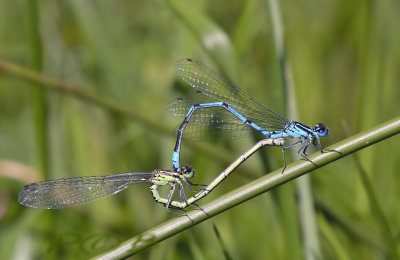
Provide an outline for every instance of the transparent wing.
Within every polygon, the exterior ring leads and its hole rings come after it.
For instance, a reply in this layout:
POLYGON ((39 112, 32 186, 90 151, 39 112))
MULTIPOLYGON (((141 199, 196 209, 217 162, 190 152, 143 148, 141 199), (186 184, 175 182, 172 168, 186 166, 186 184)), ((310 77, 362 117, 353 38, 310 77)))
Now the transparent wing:
MULTIPOLYGON (((252 134, 260 134, 252 128, 242 123, 241 125, 234 125, 230 126, 226 125, 230 129, 219 128, 215 128, 211 126, 200 126, 192 124, 188 124, 185 129, 183 133, 183 139, 188 141, 205 142, 215 142, 220 140, 235 139, 239 139, 247 137, 252 134)), ((174 134, 178 133, 179 125, 174 129, 174 134)))
POLYGON ((152 177, 153 173, 122 173, 105 176, 98 176, 82 177, 58 179, 32 183, 23 187, 20 192, 18 198, 19 203, 26 206, 34 208, 51 209, 56 209, 75 206, 89 203, 102 198, 113 195, 121 191, 131 184, 146 182, 152 177))
MULTIPOLYGON (((232 125, 243 125, 242 121, 241 121, 231 113, 225 109, 221 107, 211 107, 209 108, 200 108, 195 111, 191 117, 189 123, 200 126, 212 126, 216 128, 226 129, 230 129, 232 125)), ((218 101, 205 95, 201 92, 195 91, 197 92, 192 92, 183 98, 178 98, 173 100, 167 105, 167 109, 171 114, 180 119, 183 120, 186 116, 190 107, 196 104, 217 102, 218 101)), ((236 126, 232 127, 236 129, 236 126)))
POLYGON ((216 72, 197 61, 188 58, 178 61, 175 66, 178 76, 180 77, 191 86, 202 93, 204 95, 216 101, 222 101, 228 104, 241 114, 258 125, 269 131, 281 130, 288 120, 277 113, 265 105, 252 98, 232 83, 224 78, 216 72))
MULTIPOLYGON (((197 109, 193 114, 183 133, 183 138, 187 140, 200 141, 213 141, 221 139, 236 139, 245 137, 252 133, 256 132, 254 129, 246 125, 236 117, 228 111, 221 107, 213 107, 209 108, 197 109)), ((167 106, 167 110, 176 117, 182 120, 185 118, 190 107, 195 104, 216 102, 217 101, 203 94, 199 91, 190 93, 183 98, 173 99, 167 106)))

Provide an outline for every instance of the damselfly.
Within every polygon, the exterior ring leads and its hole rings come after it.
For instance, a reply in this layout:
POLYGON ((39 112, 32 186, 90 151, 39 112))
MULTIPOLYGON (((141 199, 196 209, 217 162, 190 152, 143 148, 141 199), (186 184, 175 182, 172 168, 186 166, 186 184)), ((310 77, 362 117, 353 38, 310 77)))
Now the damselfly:
POLYGON ((19 203, 28 207, 46 209, 58 209, 86 204, 90 203, 96 200, 110 196, 120 192, 132 184, 147 182, 152 182, 150 189, 155 201, 164 205, 168 212, 170 207, 178 209, 183 209, 189 206, 193 206, 199 209, 194 203, 207 195, 242 163, 260 148, 266 146, 281 146, 285 143, 283 138, 275 139, 264 139, 260 141, 239 157, 205 188, 201 190, 192 197, 187 199, 184 191, 183 184, 193 193, 192 185, 207 186, 191 183, 186 179, 193 178, 195 174, 191 167, 187 166, 181 168, 179 172, 158 169, 152 172, 132 172, 115 174, 104 176, 90 176, 67 178, 37 182, 26 185, 21 189, 18 198, 19 203), (158 190, 160 186, 164 186, 169 184, 171 188, 166 198, 161 197, 158 190), (172 200, 177 183, 179 187, 179 194, 181 201, 172 200))
POLYGON ((186 129, 185 138, 191 138, 195 140, 209 140, 210 136, 208 131, 203 128, 212 126, 217 132, 231 130, 228 137, 233 138, 242 137, 253 130, 257 131, 267 138, 299 138, 300 140, 292 144, 287 145, 282 148, 283 159, 284 165, 282 173, 286 167, 285 154, 285 150, 296 145, 301 145, 300 149, 296 152, 302 157, 315 165, 311 160, 307 158, 306 151, 309 145, 316 139, 318 147, 321 151, 337 151, 322 148, 319 137, 328 135, 328 130, 324 124, 319 123, 313 128, 298 122, 289 120, 280 115, 265 105, 252 98, 232 83, 224 78, 216 72, 197 61, 188 58, 184 58, 175 64, 177 75, 196 90, 185 97, 176 99, 170 102, 167 107, 168 111, 175 116, 184 119, 178 130, 177 139, 172 158, 172 165, 174 170, 179 171, 181 145, 185 127, 186 129))
POLYGON ((186 199, 183 186, 184 185, 192 192, 194 192, 190 185, 199 185, 190 183, 187 179, 194 177, 194 172, 189 165, 181 168, 179 172, 158 169, 151 172, 131 172, 115 174, 104 176, 90 176, 67 178, 43 181, 29 184, 24 186, 19 193, 18 200, 20 204, 33 208, 52 209, 57 209, 76 206, 90 203, 96 200, 110 196, 120 192, 132 184, 147 182, 152 183, 150 189, 155 201, 164 205, 168 212, 171 205, 173 194, 178 183, 180 198, 185 205, 190 205, 186 199), (167 198, 162 198, 158 190, 159 186, 171 185, 167 198))

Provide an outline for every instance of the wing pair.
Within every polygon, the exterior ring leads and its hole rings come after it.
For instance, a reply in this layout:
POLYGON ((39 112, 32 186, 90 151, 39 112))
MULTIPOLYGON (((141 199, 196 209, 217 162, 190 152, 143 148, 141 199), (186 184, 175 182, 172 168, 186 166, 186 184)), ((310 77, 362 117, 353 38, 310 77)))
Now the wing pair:
MULTIPOLYGON (((167 110, 176 117, 183 120, 186 116, 189 109, 192 105, 217 102, 224 102, 230 106, 244 117, 253 122, 267 131, 281 131, 288 120, 277 113, 265 105, 252 98, 232 83, 224 78, 216 72, 209 68, 199 62, 187 58, 179 61, 175 64, 177 75, 196 90, 183 98, 173 99, 167 106, 167 110)), ((210 107, 212 108, 197 109, 194 113, 185 129, 183 137, 190 140, 203 141, 218 140, 216 139, 227 138, 232 139, 245 137, 254 132, 254 129, 246 125, 231 113, 222 107, 210 107)))

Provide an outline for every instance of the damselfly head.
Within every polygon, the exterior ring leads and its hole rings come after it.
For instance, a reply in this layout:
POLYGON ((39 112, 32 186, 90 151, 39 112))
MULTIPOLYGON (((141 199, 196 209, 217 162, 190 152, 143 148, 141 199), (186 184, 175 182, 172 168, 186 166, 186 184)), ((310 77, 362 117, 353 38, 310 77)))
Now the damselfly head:
POLYGON ((315 129, 314 129, 317 134, 317 135, 322 136, 326 136, 328 133, 328 128, 326 128, 326 126, 322 123, 318 123, 315 127, 315 129))
POLYGON ((193 169, 189 166, 185 166, 181 168, 181 172, 185 178, 191 178, 195 176, 195 173, 193 169))

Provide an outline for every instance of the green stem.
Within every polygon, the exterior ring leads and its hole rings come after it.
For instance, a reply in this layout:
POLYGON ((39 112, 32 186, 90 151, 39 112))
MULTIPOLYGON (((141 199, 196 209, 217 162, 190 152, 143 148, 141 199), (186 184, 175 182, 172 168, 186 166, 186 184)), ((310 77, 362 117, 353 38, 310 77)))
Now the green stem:
MULTIPOLYGON (((31 96, 32 110, 34 121, 36 148, 37 150, 35 154, 39 163, 39 169, 44 174, 44 178, 48 178, 49 168, 49 158, 48 143, 47 136, 48 138, 47 119, 47 107, 46 94, 42 88, 36 83, 32 82, 33 87, 31 90, 31 96)), ((27 34, 29 53, 29 66, 36 71, 41 71, 43 66, 42 51, 42 44, 39 29, 39 10, 36 1, 27 0, 26 8, 27 13, 26 17, 27 21, 27 34)))
POLYGON ((370 130, 357 134, 327 148, 342 152, 340 153, 333 152, 323 153, 317 152, 308 157, 319 166, 316 166, 304 160, 300 160, 289 165, 286 169, 284 175, 281 168, 252 182, 230 192, 203 206, 202 207, 203 211, 199 210, 195 210, 188 213, 189 218, 185 216, 172 219, 124 242, 115 248, 98 255, 96 258, 107 259, 121 259, 135 254, 147 248, 181 232, 203 221, 264 193, 272 189, 325 165, 390 137, 400 133, 400 116, 377 126, 370 130))
MULTIPOLYGON (((282 225, 285 235, 286 242, 288 250, 286 250, 287 258, 292 259, 296 259, 300 255, 304 255, 304 258, 309 260, 321 258, 321 253, 313 201, 310 179, 308 175, 298 180, 291 186, 286 184, 285 188, 278 190, 278 197, 282 206, 282 225), (298 196, 298 201, 296 201, 296 192, 298 196)), ((281 10, 278 0, 268 0, 269 13, 273 35, 275 50, 280 67, 280 73, 281 79, 285 93, 285 101, 288 118, 299 121, 298 109, 295 91, 295 84, 293 80, 292 70, 285 46, 284 27, 281 16, 281 10)), ((288 155, 292 159, 298 154, 292 149, 288 155)))

